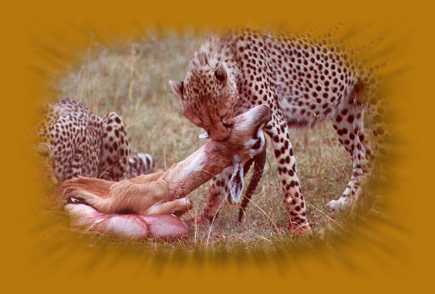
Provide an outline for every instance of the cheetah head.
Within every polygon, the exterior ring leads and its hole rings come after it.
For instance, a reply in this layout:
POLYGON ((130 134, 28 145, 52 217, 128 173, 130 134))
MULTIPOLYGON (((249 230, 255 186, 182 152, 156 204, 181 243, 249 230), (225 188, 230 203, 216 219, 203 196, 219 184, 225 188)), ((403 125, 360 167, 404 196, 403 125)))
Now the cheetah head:
POLYGON ((191 62, 187 73, 184 80, 176 82, 172 81, 169 82, 171 90, 181 101, 183 114, 194 124, 206 130, 208 134, 213 140, 220 141, 225 140, 230 135, 233 124, 234 112, 234 105, 237 100, 237 88, 234 81, 235 80, 225 64, 216 58, 211 58, 205 53, 197 53, 191 62))

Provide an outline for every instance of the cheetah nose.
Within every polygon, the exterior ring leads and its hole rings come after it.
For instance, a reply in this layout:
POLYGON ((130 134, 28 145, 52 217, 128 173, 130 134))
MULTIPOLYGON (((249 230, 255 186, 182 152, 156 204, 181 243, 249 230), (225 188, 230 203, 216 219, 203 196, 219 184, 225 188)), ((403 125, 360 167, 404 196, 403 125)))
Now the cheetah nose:
POLYGON ((231 130, 233 129, 224 127, 223 124, 217 124, 207 129, 208 137, 216 141, 223 141, 227 139, 230 136, 231 132, 231 130))
POLYGON ((232 128, 234 125, 234 121, 230 120, 231 121, 223 121, 223 126, 226 128, 232 128))

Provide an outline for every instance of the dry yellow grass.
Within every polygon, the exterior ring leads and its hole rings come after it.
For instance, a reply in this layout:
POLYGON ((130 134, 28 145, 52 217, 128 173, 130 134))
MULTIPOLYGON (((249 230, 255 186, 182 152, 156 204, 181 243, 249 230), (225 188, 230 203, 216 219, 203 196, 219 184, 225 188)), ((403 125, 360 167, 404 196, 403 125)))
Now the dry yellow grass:
MULTIPOLYGON (((199 129, 194 126, 178 112, 176 98, 169 92, 168 79, 183 79, 187 64, 193 52, 201 42, 201 37, 174 34, 161 37, 150 35, 145 39, 115 48, 97 48, 84 57, 81 64, 59 80, 58 89, 59 97, 70 97, 78 99, 90 106, 92 110, 100 114, 115 111, 122 115, 126 123, 131 145, 135 149, 152 154, 159 168, 165 168, 184 158, 203 143, 198 139, 199 129)), ((335 132, 329 122, 312 129, 291 130, 291 136, 297 158, 298 169, 303 191, 308 205, 309 218, 312 223, 316 235, 321 236, 330 231, 339 230, 348 215, 335 216, 327 211, 325 204, 340 195, 349 179, 351 171, 351 162, 349 156, 339 144, 335 132)), ((278 237, 286 236, 287 216, 282 203, 282 197, 275 169, 276 164, 271 152, 268 152, 268 160, 263 178, 250 204, 244 221, 241 225, 237 221, 238 207, 225 204, 219 216, 212 225, 205 225, 192 228, 189 238, 180 243, 186 247, 198 246, 203 247, 220 246, 231 247, 242 242, 243 246, 250 247, 257 243, 267 244, 278 237)), ((200 213, 207 199, 207 183, 190 195, 195 205, 188 217, 200 213)))

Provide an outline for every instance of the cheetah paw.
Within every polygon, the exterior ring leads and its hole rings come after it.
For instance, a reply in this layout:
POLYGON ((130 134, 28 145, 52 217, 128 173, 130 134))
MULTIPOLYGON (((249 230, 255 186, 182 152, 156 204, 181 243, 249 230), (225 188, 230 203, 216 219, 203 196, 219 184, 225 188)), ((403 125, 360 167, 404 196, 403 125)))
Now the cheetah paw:
POLYGON ((289 226, 289 230, 292 235, 295 236, 308 236, 312 235, 313 232, 310 225, 307 223, 305 224, 303 224, 297 227, 293 227, 292 225, 289 226))
POLYGON ((336 200, 331 200, 331 201, 327 203, 327 207, 334 212, 336 212, 344 210, 351 206, 352 202, 352 200, 348 197, 344 197, 342 196, 336 200))

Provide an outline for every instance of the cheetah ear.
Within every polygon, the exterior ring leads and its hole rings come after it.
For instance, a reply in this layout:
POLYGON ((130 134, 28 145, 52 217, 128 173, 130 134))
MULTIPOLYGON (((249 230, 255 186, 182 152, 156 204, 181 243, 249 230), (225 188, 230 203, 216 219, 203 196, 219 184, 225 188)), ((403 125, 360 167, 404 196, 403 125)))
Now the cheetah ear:
POLYGON ((216 68, 215 72, 215 76, 218 81, 222 83, 224 83, 226 81, 227 77, 227 73, 223 65, 220 65, 216 68))
POLYGON ((181 99, 183 99, 184 90, 184 86, 183 81, 176 81, 170 80, 169 83, 170 88, 174 95, 181 99))

